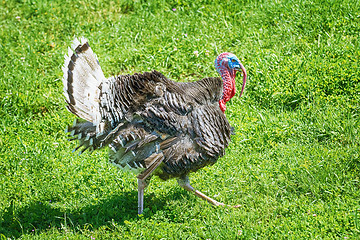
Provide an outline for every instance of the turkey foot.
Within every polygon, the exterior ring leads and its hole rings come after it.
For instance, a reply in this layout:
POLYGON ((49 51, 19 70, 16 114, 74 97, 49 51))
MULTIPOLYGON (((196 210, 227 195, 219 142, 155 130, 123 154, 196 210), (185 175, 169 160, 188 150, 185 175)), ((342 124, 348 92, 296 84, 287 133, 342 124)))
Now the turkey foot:
MULTIPOLYGON (((190 184, 189 178, 186 174, 186 176, 178 178, 177 180, 179 185, 186 190, 192 192, 197 196, 207 201, 215 206, 229 206, 231 205, 226 205, 211 198, 197 190, 193 188, 190 184)), ((239 207, 239 205, 237 205, 233 207, 239 207)))

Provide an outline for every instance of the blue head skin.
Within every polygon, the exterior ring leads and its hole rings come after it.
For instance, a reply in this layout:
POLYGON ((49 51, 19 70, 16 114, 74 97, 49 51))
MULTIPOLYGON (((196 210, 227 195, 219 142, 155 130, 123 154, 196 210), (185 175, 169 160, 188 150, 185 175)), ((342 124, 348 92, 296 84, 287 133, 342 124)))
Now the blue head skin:
POLYGON ((240 61, 234 54, 230 53, 222 53, 216 58, 215 63, 215 67, 217 71, 221 74, 220 71, 226 69, 224 68, 228 68, 228 70, 234 70, 238 71, 241 69, 241 65, 240 61))
POLYGON ((233 69, 237 71, 241 69, 240 61, 239 60, 235 55, 231 54, 227 56, 228 60, 228 64, 230 69, 233 69))

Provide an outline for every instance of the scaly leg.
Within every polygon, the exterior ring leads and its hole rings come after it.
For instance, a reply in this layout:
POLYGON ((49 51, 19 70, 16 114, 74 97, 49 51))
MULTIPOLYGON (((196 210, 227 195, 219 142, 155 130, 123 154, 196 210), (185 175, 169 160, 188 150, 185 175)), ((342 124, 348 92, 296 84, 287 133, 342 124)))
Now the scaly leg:
POLYGON ((145 189, 148 185, 150 181, 150 178, 148 178, 145 180, 138 179, 138 214, 142 214, 143 210, 144 200, 144 191, 145 189))
POLYGON ((177 179, 179 185, 185 189, 186 190, 192 192, 197 196, 203 199, 216 206, 222 206, 226 205, 213 199, 209 197, 197 190, 193 188, 190 184, 189 178, 186 174, 186 176, 181 177, 177 179))

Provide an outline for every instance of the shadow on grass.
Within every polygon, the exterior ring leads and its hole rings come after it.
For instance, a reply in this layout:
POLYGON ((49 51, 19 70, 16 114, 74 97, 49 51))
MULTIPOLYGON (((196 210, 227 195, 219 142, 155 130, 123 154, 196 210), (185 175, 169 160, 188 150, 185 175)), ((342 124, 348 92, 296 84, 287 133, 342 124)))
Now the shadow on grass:
MULTIPOLYGON (((25 207, 15 207, 14 201, 10 205, 4 212, 0 213, 0 234, 4 234, 7 237, 13 237, 17 238, 29 233, 36 231, 37 233, 48 230, 55 227, 60 230, 66 228, 72 231, 91 230, 97 229, 103 227, 110 229, 114 229, 113 222, 123 225, 125 220, 131 221, 138 219, 137 210, 137 191, 124 192, 122 195, 114 195, 93 205, 88 205, 81 208, 67 208, 51 203, 44 203, 34 202, 25 207)), ((143 218, 149 218, 158 210, 162 210, 166 204, 167 199, 178 199, 181 197, 189 198, 188 194, 182 195, 183 190, 177 189, 171 192, 164 198, 159 198, 153 194, 145 194, 144 204, 145 212, 143 218)))

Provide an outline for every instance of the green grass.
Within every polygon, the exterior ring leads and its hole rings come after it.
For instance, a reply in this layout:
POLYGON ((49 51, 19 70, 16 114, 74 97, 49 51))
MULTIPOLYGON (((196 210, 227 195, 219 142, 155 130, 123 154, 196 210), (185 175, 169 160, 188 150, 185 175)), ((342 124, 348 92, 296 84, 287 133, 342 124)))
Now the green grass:
POLYGON ((76 1, 52 1, 2 0, 0 7, 0 239, 211 239, 358 239, 360 235, 360 139, 359 135, 360 103, 360 4, 358 0, 329 1, 316 0, 262 1, 76 1), (154 69, 177 81, 191 81, 208 76, 218 76, 212 64, 218 53, 228 51, 235 53, 247 69, 249 77, 244 97, 239 98, 237 94, 228 104, 227 116, 237 132, 225 154, 214 166, 205 168, 191 175, 192 185, 210 196, 232 205, 240 204, 241 208, 213 207, 180 188, 174 180, 163 182, 154 178, 145 195, 145 213, 137 217, 137 187, 135 175, 120 171, 107 163, 107 150, 79 156, 71 151, 75 145, 66 140, 64 129, 75 118, 65 110, 61 84, 63 57, 74 36, 85 36, 97 54, 106 76, 147 71, 154 69))

